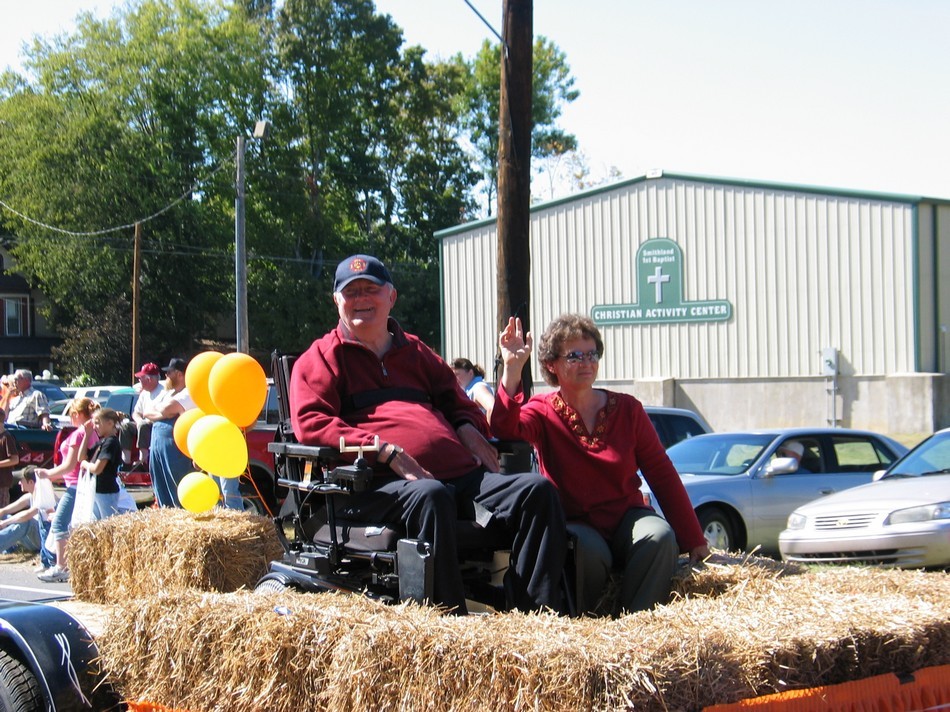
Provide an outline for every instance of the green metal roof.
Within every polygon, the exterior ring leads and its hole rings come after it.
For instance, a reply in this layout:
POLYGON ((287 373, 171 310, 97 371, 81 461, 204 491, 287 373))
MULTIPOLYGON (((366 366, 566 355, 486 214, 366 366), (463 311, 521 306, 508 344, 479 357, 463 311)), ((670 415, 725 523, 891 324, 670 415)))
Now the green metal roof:
MULTIPOLYGON (((916 195, 863 191, 798 184, 792 184, 721 177, 656 171, 637 177, 599 186, 561 198, 531 205, 530 212, 534 212, 585 199, 604 193, 611 192, 651 180, 667 179, 733 186, 749 189, 763 189, 867 199, 886 202, 897 202, 917 205, 921 203, 950 204, 950 199, 941 199, 916 195)), ((433 235, 440 240, 470 230, 495 224, 498 216, 493 216, 437 231, 433 235)))

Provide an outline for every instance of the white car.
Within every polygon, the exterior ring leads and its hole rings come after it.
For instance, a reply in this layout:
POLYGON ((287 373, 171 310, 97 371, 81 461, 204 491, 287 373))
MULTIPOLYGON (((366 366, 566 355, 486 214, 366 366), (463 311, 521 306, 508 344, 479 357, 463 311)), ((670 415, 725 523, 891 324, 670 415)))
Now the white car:
POLYGON ((883 473, 876 476, 873 483, 817 500, 796 509, 789 517, 786 530, 779 535, 779 547, 784 560, 808 563, 853 563, 905 568, 950 568, 950 428, 934 434, 883 473))
POLYGON ((96 401, 101 404, 104 404, 112 392, 121 388, 125 388, 125 386, 113 385, 103 385, 101 386, 73 387, 66 387, 63 389, 70 398, 75 398, 88 397, 96 401))
POLYGON ((71 419, 68 410, 72 402, 72 398, 62 400, 58 400, 49 402, 50 417, 53 422, 60 428, 71 425, 71 419))

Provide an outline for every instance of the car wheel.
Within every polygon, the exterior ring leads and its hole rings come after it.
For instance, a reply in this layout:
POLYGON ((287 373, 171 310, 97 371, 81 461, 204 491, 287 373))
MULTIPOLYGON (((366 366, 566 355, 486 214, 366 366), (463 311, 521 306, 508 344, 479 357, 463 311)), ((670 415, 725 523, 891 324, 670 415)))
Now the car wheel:
POLYGON ((0 710, 14 710, 18 712, 40 712, 45 709, 39 683, 36 677, 24 664, 4 651, 0 650, 0 710))
POLYGON ((707 507, 698 512, 698 518, 708 545, 712 548, 727 551, 736 549, 736 538, 733 524, 731 518, 721 509, 717 507, 707 507))

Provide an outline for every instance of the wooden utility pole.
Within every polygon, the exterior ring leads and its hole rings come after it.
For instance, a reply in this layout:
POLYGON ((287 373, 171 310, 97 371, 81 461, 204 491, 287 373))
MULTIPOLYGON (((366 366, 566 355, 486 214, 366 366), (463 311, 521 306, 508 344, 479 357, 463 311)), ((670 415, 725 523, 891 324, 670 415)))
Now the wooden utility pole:
POLYGON ((134 228, 134 241, 132 287, 132 366, 129 383, 135 383, 134 375, 140 367, 140 285, 141 257, 141 248, 142 228, 141 223, 136 222, 134 228))
MULTIPOLYGON (((530 166, 532 122, 533 0, 503 0, 503 29, 499 121, 497 238, 497 293, 499 330, 503 329, 511 315, 520 317, 526 331, 529 327, 530 250, 529 239, 530 211, 530 166)), ((522 381, 526 397, 530 396, 532 387, 530 360, 524 367, 522 381)))

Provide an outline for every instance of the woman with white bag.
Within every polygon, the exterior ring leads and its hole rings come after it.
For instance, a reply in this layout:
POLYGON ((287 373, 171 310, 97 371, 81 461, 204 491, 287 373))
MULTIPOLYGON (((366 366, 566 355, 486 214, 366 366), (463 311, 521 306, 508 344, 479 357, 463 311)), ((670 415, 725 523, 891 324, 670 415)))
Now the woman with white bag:
POLYGON ((89 398, 73 399, 69 409, 71 423, 77 428, 67 436, 60 445, 61 463, 51 469, 36 469, 37 478, 49 479, 53 482, 63 482, 67 490, 58 503, 52 522, 51 535, 55 541, 56 564, 45 572, 38 574, 39 579, 48 582, 65 582, 69 580, 69 576, 66 551, 70 525, 76 500, 80 469, 80 463, 86 459, 86 450, 98 442, 98 437, 93 428, 92 416, 99 407, 98 403, 89 398))

